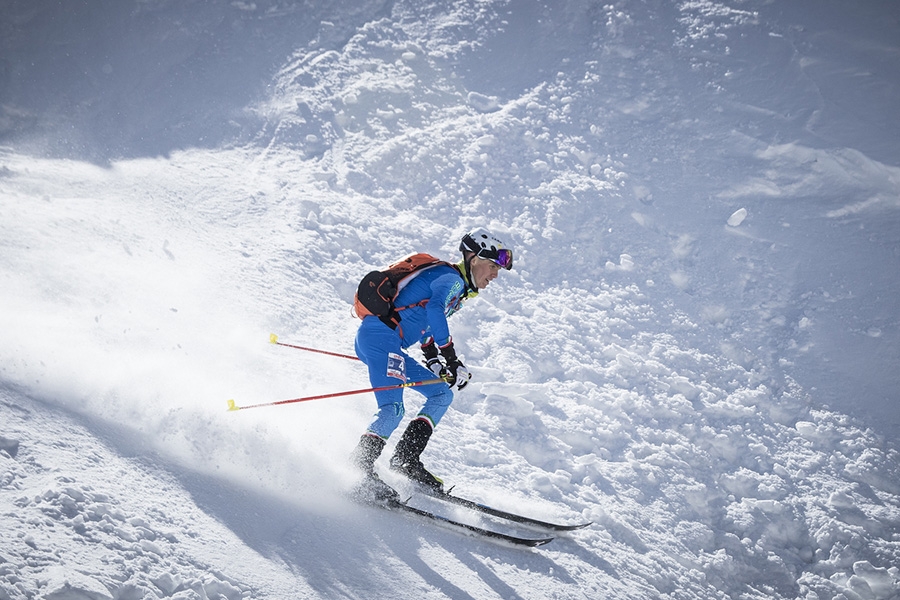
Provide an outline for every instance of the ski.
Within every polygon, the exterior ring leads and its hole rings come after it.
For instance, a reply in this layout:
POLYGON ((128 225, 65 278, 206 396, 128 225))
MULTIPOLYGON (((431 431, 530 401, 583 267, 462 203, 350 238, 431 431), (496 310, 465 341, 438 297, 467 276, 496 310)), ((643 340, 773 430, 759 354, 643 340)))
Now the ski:
POLYGON ((437 499, 458 505, 469 509, 523 525, 560 532, 577 530, 590 526, 592 522, 581 523, 570 525, 548 522, 488 506, 462 497, 452 495, 450 491, 444 492, 436 492, 429 489, 426 494, 437 499))
POLYGON ((502 541, 519 546, 536 547, 544 545, 552 541, 553 537, 533 538, 521 537, 483 528, 454 520, 430 511, 411 506, 405 502, 394 499, 389 499, 381 503, 372 502, 371 505, 386 509, 404 512, 445 525, 463 532, 482 537, 502 541))

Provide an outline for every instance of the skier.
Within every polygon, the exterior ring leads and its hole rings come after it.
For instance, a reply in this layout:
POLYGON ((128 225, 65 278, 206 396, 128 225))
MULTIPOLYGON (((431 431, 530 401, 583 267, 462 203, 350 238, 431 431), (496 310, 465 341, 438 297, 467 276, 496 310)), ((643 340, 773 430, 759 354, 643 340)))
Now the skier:
MULTIPOLYGON (((442 481, 426 470, 420 458, 435 428, 453 401, 453 389, 462 390, 472 377, 456 354, 446 319, 458 310, 466 299, 474 297, 499 275, 500 268, 511 269, 513 261, 512 251, 486 230, 478 228, 465 235, 459 245, 463 260, 454 265, 443 263, 417 272, 398 294, 394 305, 402 307, 401 322, 394 328, 375 315, 365 316, 355 338, 355 353, 367 366, 372 387, 382 387, 409 381, 422 381, 443 376, 444 382, 413 388, 425 396, 425 402, 417 416, 407 426, 390 460, 390 468, 438 494, 444 490, 442 481), (404 350, 419 342, 426 362, 424 367, 412 359, 404 350)), ((397 497, 397 492, 381 480, 374 469, 374 463, 381 454, 389 438, 404 416, 403 388, 375 392, 378 410, 351 456, 351 462, 364 473, 364 478, 356 492, 364 499, 377 501, 397 497)))

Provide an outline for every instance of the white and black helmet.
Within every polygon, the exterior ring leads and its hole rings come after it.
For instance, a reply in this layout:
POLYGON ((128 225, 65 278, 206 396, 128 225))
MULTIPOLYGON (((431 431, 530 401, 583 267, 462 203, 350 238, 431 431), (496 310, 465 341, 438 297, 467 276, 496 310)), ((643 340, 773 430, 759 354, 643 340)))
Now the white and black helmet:
POLYGON ((512 268, 513 260, 513 254, 511 249, 505 248, 501 241, 483 228, 477 228, 463 236, 459 249, 462 252, 471 252, 481 258, 488 259, 494 262, 503 268, 508 270, 512 268))

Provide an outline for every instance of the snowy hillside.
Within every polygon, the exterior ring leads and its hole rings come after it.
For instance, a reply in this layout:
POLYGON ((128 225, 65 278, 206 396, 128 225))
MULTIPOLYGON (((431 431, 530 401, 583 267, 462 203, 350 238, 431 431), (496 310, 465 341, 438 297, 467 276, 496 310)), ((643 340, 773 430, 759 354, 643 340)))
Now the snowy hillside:
MULTIPOLYGON (((900 597, 900 419, 896 410, 900 380, 900 230, 899 7, 891 3, 792 2, 384 1, 343 3, 106 1, 60 9, 55 3, 10 1, 0 9, 0 599, 315 598, 719 598, 888 599, 900 597), (345 460, 375 409, 371 394, 227 413, 227 398, 244 405, 369 386, 359 362, 269 344, 270 331, 289 343, 351 354, 357 321, 349 312, 356 281, 368 271, 416 249, 455 258, 459 236, 476 225, 489 227, 516 249, 516 265, 450 320, 456 344, 475 377, 449 410, 422 459, 463 496, 546 520, 595 523, 536 550, 521 550, 352 504, 344 496, 354 477, 345 460)), ((431 504, 456 518, 529 536, 537 532, 431 504)), ((408 415, 419 407, 417 393, 407 391, 408 415)))

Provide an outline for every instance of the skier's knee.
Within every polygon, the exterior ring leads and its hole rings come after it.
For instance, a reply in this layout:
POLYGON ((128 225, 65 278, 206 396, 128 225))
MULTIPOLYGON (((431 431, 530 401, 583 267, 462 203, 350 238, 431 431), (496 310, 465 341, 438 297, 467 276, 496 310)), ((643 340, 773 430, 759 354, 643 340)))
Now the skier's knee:
POLYGON ((368 431, 384 438, 387 439, 391 434, 399 425, 405 413, 404 404, 400 402, 381 405, 376 415, 375 419, 369 427, 368 431))

